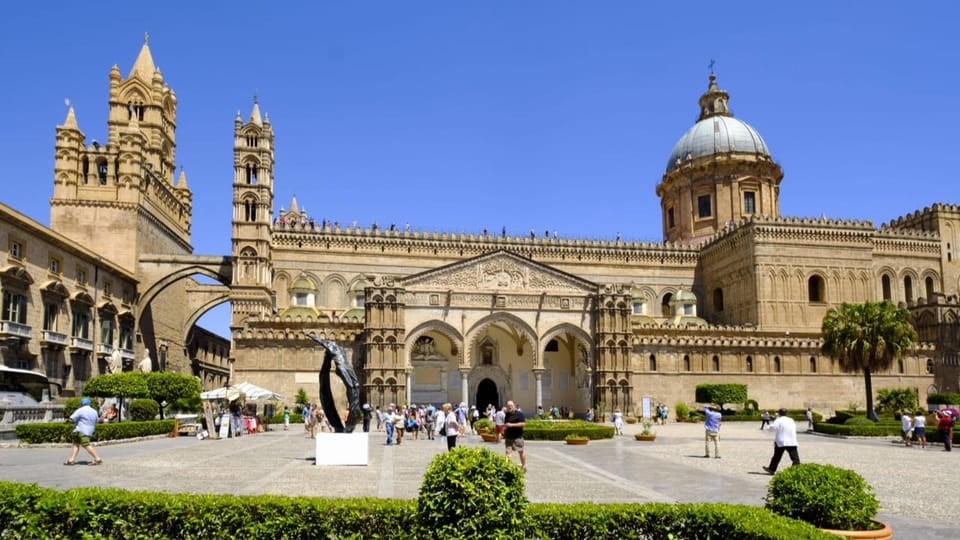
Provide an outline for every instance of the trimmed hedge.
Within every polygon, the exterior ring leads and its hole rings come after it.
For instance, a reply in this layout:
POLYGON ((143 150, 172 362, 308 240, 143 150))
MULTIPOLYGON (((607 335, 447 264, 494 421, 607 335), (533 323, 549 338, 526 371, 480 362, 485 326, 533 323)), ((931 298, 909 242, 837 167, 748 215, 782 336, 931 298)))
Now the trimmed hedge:
POLYGON ((960 404, 960 393, 955 393, 943 392, 941 393, 933 393, 928 395, 927 400, 928 405, 953 405, 960 404))
POLYGON ((894 424, 876 423, 867 421, 870 424, 850 424, 840 425, 829 423, 815 423, 815 431, 820 433, 850 436, 901 436, 901 429, 899 424, 894 424))
MULTIPOLYGON (((104 423, 98 423, 91 438, 93 442, 134 438, 169 433, 173 431, 174 419, 156 420, 142 422, 132 421, 104 423)), ((20 424, 15 427, 16 436, 21 442, 29 444, 60 443, 69 441, 69 435, 74 429, 74 424, 67 422, 40 423, 20 424)))
POLYGON ((611 425, 599 424, 582 420, 526 420, 523 436, 525 440, 536 440, 563 441, 567 435, 575 434, 583 436, 593 440, 614 438, 615 428, 611 425))
MULTIPOLYGON (((0 481, 0 537, 34 540, 53 538, 194 539, 217 538, 281 538, 392 539, 403 540, 439 537, 423 527, 417 516, 417 501, 373 498, 333 499, 305 497, 210 495, 133 492, 116 489, 78 488, 61 491, 32 485, 0 481)), ((571 504, 538 503, 527 506, 525 532, 516 538, 591 540, 656 538, 673 539, 734 538, 752 540, 834 538, 806 523, 782 517, 760 507, 722 504, 669 504, 657 503, 614 504, 577 503, 571 504)), ((492 532, 475 538, 497 538, 492 532)), ((458 519, 469 520, 471 516, 461 514, 458 519)))
MULTIPOLYGON (((281 412, 267 419, 267 424, 283 424, 283 413, 281 412)), ((290 424, 303 424, 303 416, 299 413, 295 413, 291 412, 290 417, 290 424)))

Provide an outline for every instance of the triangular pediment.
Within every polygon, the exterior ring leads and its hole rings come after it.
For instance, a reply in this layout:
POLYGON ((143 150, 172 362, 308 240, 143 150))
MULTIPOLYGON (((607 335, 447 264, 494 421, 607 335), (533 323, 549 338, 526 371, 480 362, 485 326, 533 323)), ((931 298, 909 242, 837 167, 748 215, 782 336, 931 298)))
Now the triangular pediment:
POLYGON ((504 250, 493 252, 447 265, 409 276, 403 279, 403 286, 409 290, 497 291, 524 293, 572 293, 589 294, 597 292, 597 285, 587 280, 504 250))

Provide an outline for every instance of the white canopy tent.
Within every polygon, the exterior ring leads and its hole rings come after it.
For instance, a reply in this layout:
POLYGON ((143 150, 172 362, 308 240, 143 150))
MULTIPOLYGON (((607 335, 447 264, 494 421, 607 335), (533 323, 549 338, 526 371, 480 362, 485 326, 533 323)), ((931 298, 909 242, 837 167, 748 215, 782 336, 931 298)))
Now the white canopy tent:
POLYGON ((241 382, 229 387, 224 387, 211 390, 201 393, 201 399, 208 400, 228 399, 229 401, 233 401, 244 395, 247 401, 266 400, 285 400, 284 396, 275 392, 260 387, 248 382, 241 382))

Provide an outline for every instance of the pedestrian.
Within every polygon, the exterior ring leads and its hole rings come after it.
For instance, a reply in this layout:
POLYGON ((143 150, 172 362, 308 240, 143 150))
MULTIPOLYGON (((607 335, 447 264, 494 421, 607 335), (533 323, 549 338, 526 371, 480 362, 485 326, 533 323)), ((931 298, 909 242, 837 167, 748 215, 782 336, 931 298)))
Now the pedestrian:
POLYGON ((668 419, 669 409, 667 405, 663 404, 661 408, 661 425, 665 425, 666 424, 668 419))
POLYGON ((622 435, 623 421, 623 417, 622 413, 620 409, 616 409, 613 414, 611 420, 614 425, 616 435, 622 435))
POLYGON ((476 431, 474 427, 475 423, 479 420, 480 416, 479 410, 477 408, 474 404, 471 408, 471 415, 470 422, 471 434, 476 434, 476 431))
POLYGON ((814 420, 812 408, 808 407, 805 414, 808 425, 807 428, 807 432, 814 432, 814 420))
POLYGON ((435 437, 440 440, 445 438, 445 424, 446 414, 441 405, 434 413, 434 423, 435 437))
POLYGON ((505 453, 508 458, 511 458, 512 452, 516 450, 520 459, 522 470, 526 472, 526 459, 524 448, 523 432, 525 425, 525 418, 523 412, 518 409, 513 401, 509 400, 506 404, 506 410, 504 426, 505 446, 505 453))
POLYGON ((368 403, 364 403, 362 406, 362 420, 363 432, 370 432, 370 424, 372 416, 372 409, 368 403))
POLYGON ((103 422, 113 422, 117 421, 118 417, 118 412, 117 408, 115 404, 110 404, 103 413, 101 417, 103 422))
POLYGON ((718 445, 720 424, 722 420, 722 416, 720 407, 713 405, 707 405, 703 408, 705 415, 705 451, 704 458, 710 458, 709 448, 710 442, 713 441, 714 451, 714 458, 719 459, 720 457, 718 445))
POLYGON ((914 415, 913 424, 914 433, 916 436, 921 449, 925 449, 926 443, 926 433, 925 429, 926 417, 922 414, 918 414, 914 415))
POLYGON ((773 475, 776 471, 783 454, 786 450, 791 459, 792 465, 796 465, 800 464, 800 460, 798 450, 796 424, 794 420, 788 416, 788 411, 784 408, 780 408, 777 412, 778 416, 766 430, 775 432, 774 449, 774 453, 770 462, 769 466, 762 467, 767 473, 773 475))
POLYGON ((588 408, 584 416, 584 419, 588 422, 593 422, 594 420, 594 412, 592 408, 588 408))
POLYGON ((378 405, 375 408, 376 427, 377 431, 383 431, 384 420, 383 413, 378 405))
POLYGON ((383 421, 385 426, 386 432, 386 445, 393 445, 394 427, 393 417, 394 415, 394 408, 392 404, 387 407, 385 414, 383 414, 383 421))
POLYGON ((284 426, 283 430, 285 431, 289 431, 290 417, 290 412, 288 407, 284 405, 283 412, 283 420, 284 426))
POLYGON ((462 436, 465 432, 467 424, 468 412, 467 406, 466 402, 461 402, 456 410, 454 411, 456 415, 458 425, 460 426, 460 433, 462 436))
POLYGON ((770 423, 771 419, 771 415, 769 411, 764 411, 761 415, 761 425, 760 430, 764 430, 766 426, 770 423))
POLYGON ((503 438, 505 427, 504 427, 506 415, 506 407, 504 406, 497 410, 494 417, 494 421, 496 434, 496 442, 499 442, 503 438))
POLYGON ((444 414, 444 432, 446 437, 448 450, 452 450, 456 445, 457 437, 463 432, 463 426, 458 423, 458 415, 453 412, 452 406, 449 402, 442 405, 442 410, 444 414))
POLYGON ((937 412, 938 418, 938 433, 944 444, 944 451, 950 452, 952 449, 952 422, 953 424, 952 414, 947 410, 942 410, 937 412))
POLYGON ((393 418, 394 432, 396 436, 396 444, 401 445, 404 437, 406 417, 404 407, 398 407, 395 412, 393 418))
POLYGON ((81 447, 94 459, 88 465, 100 465, 102 461, 92 446, 90 438, 92 437, 95 426, 99 418, 98 412, 90 406, 91 402, 89 398, 85 397, 81 399, 81 407, 74 411, 68 419, 76 425, 71 435, 72 443, 72 450, 69 458, 63 465, 71 466, 75 464, 75 460, 81 447))
POLYGON ((913 421, 910 415, 912 411, 904 410, 901 414, 902 435, 905 447, 910 447, 911 445, 913 434, 913 421))

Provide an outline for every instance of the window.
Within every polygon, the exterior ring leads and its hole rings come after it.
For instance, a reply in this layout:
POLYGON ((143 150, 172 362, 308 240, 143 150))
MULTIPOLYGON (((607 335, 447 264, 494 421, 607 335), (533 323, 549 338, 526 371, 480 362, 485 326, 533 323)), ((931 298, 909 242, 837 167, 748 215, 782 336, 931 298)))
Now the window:
POLYGON ((668 293, 662 298, 661 309, 661 313, 663 317, 670 317, 671 313, 670 302, 672 298, 672 293, 668 293))
POLYGON ((913 290, 912 279, 909 275, 904 278, 904 297, 907 304, 910 305, 913 303, 913 290))
POLYGON ((779 356, 775 356, 774 359, 773 364, 774 372, 779 373, 781 372, 781 360, 779 356))
POLYGON ((745 367, 747 372, 753 372, 754 370, 753 365, 753 361, 751 356, 747 356, 746 359, 745 363, 745 367))
POLYGON ((80 285, 86 285, 87 283, 87 274, 86 270, 82 269, 78 269, 77 272, 77 283, 80 285))
POLYGON ((360 308, 365 307, 365 294, 358 294, 355 298, 355 303, 356 307, 360 308))
POLYGON ((56 332, 58 328, 57 322, 58 324, 59 305, 54 303, 46 302, 44 305, 44 312, 43 329, 56 332))
POLYGON ((810 365, 810 372, 812 373, 816 373, 817 371, 817 361, 816 357, 810 357, 809 363, 810 365))
POLYGON ((723 292, 721 288, 716 288, 713 293, 713 299, 714 309, 718 312, 723 312, 724 308, 723 292))
POLYGON ((119 328, 119 344, 118 344, 121 349, 132 350, 133 348, 133 327, 128 325, 121 324, 119 328))
POLYGON ((100 336, 100 342, 104 344, 112 346, 114 335, 114 320, 111 318, 101 318, 100 323, 100 327, 101 331, 100 336))
POLYGON ((926 366, 926 370, 928 374, 932 374, 934 370, 934 363, 933 359, 927 359, 926 366))
POLYGON ((698 211, 698 218, 706 218, 711 217, 712 213, 711 208, 711 195, 701 195, 697 197, 698 211))
POLYGON ((686 315, 694 315, 694 304, 690 303, 692 304, 684 304, 683 307, 683 314, 686 315))
POLYGON ((812 275, 808 281, 808 300, 812 303, 821 303, 825 301, 824 288, 824 281, 822 277, 818 275, 812 275))
POLYGON ((744 203, 744 207, 743 214, 755 214, 755 192, 748 191, 743 193, 744 197, 743 201, 744 203))
POLYGON ((889 275, 884 274, 881 279, 882 289, 882 298, 885 300, 892 300, 891 287, 891 281, 889 275))
POLYGON ((59 259, 52 257, 50 259, 48 268, 50 273, 59 275, 61 271, 61 264, 59 259))
POLYGON ((667 218, 668 228, 672 228, 671 229, 675 227, 674 209, 675 208, 671 207, 667 209, 667 218))
POLYGON ((294 293, 293 298, 293 302, 295 306, 309 306, 308 299, 308 293, 303 293, 297 292, 299 293, 294 293))
POLYGON ((23 259, 23 244, 17 241, 11 241, 9 248, 9 256, 14 259, 19 260, 23 259))
POLYGON ((89 339, 89 335, 90 317, 88 312, 84 311, 73 311, 73 321, 72 336, 84 339, 89 339))
POLYGON ((928 276, 925 280, 926 298, 928 303, 931 303, 933 297, 935 293, 935 289, 934 282, 933 278, 928 276))
POLYGON ((689 355, 684 355, 683 360, 684 371, 690 371, 691 369, 691 361, 689 355))
POLYGON ((720 360, 718 356, 714 355, 712 358, 712 368, 714 372, 719 372, 720 370, 720 360))
POLYGON ((109 282, 104 282, 103 288, 103 292, 105 296, 111 296, 112 294, 112 284, 109 282))
POLYGON ((641 301, 634 301, 633 306, 633 315, 643 315, 645 312, 645 301, 639 300, 641 301))
POLYGON ((26 324, 26 314, 27 300, 25 296, 21 294, 4 290, 2 294, 2 314, 0 314, 0 319, 21 324, 26 324))
POLYGON ((98 160, 97 163, 97 168, 98 180, 100 185, 106 185, 107 181, 107 176, 108 168, 106 160, 98 160))
POLYGON ((649 355, 649 371, 657 371, 657 363, 656 358, 654 354, 649 355))

